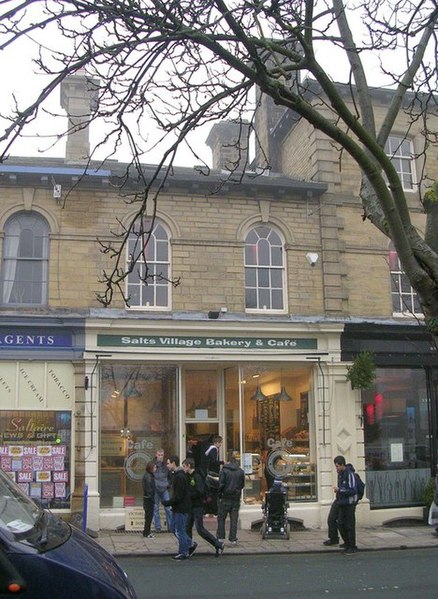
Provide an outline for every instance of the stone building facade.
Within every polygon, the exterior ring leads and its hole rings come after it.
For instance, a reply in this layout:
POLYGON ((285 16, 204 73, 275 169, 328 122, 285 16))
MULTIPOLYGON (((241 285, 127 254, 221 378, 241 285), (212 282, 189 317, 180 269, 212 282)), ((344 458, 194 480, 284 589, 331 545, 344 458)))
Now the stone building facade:
MULTIPOLYGON (((379 523, 392 518, 421 515, 421 489, 431 472, 435 407, 434 351, 413 315, 394 312, 394 296, 406 289, 394 286, 395 258, 386 238, 360 217, 359 174, 351 160, 343 156, 340 169, 338 152, 323 135, 264 99, 256 120, 274 169, 267 175, 245 174, 239 184, 226 180, 223 173, 247 158, 247 149, 236 153, 236 126, 230 123, 215 124, 208 138, 214 165, 208 178, 195 169, 175 168, 161 194, 147 254, 153 278, 144 287, 135 268, 124 290, 131 300, 128 307, 117 293, 107 309, 96 300, 101 272, 110 270, 113 262, 98 240, 118 246, 120 229, 130 223, 136 210, 117 186, 127 167, 112 160, 101 166, 88 161, 89 146, 82 118, 93 99, 93 89, 80 73, 63 85, 62 104, 72 112, 66 159, 10 158, 0 169, 0 224, 2 267, 2 308, 0 316, 0 344, 2 403, 0 408, 1 464, 29 494, 43 499, 51 508, 68 512, 81 509, 85 484, 88 490, 89 520, 91 528, 123 525, 128 510, 141 503, 141 478, 144 466, 160 446, 170 453, 199 455, 201 444, 216 433, 224 438, 223 451, 237 451, 246 474, 240 525, 248 528, 261 518, 260 502, 267 487, 266 467, 289 484, 290 516, 309 526, 324 527, 332 496, 334 456, 342 452, 367 479, 367 496, 357 511, 362 523, 379 523), (376 388, 369 392, 353 391, 345 375, 355 355, 365 349, 375 352, 377 367, 376 388), (181 281, 174 287, 159 276, 181 281)), ((424 224, 416 186, 409 195, 417 227, 424 224)), ((128 263, 136 235, 121 258, 128 263)), ((397 132, 404 135, 407 125, 401 114, 397 132)), ((415 147, 417 134, 414 126, 410 132, 415 147)), ((140 191, 131 180, 129 192, 140 191)), ((374 101, 385 103, 383 91, 374 101)), ((145 178, 153 172, 145 166, 145 178)))

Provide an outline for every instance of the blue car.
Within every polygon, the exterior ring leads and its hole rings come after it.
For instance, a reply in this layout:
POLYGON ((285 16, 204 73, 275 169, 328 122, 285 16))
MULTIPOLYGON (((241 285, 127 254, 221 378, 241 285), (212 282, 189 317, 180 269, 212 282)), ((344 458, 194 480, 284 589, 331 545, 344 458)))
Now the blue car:
POLYGON ((136 594, 125 573, 110 554, 89 537, 69 524, 44 510, 22 492, 20 488, 0 469, 0 597, 19 597, 25 599, 75 599, 81 597, 89 599, 136 599, 136 594))

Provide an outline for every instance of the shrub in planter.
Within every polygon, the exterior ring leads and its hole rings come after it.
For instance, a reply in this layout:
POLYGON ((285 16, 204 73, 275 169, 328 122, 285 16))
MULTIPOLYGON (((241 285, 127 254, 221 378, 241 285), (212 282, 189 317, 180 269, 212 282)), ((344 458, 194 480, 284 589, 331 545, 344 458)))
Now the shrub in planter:
POLYGON ((423 500, 425 504, 425 506, 429 509, 431 505, 434 500, 435 492, 435 480, 434 478, 430 478, 426 484, 423 491, 423 500))

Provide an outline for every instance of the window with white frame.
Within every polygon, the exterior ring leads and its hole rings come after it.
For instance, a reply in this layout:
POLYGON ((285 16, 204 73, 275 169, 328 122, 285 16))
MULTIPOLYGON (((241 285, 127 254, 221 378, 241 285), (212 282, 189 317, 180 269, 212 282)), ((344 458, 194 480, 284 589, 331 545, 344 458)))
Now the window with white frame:
POLYGON ((269 226, 259 225, 250 229, 245 240, 245 253, 244 257, 245 275, 245 306, 248 311, 285 311, 285 271, 284 244, 279 234, 269 226))
MULTIPOLYGON (((144 238, 147 242, 143 252, 140 252, 139 244, 143 243, 142 236, 134 232, 129 236, 128 245, 127 267, 129 265, 133 256, 137 259, 134 268, 127 278, 127 295, 129 299, 129 308, 136 309, 164 310, 170 308, 170 246, 169 235, 165 227, 160 222, 155 221, 149 237, 145 232, 144 238)), ((146 222, 144 228, 146 232, 151 227, 151 222, 146 222)))
POLYGON ((408 278, 401 266, 396 250, 391 246, 389 253, 389 261, 391 281, 391 287, 393 314, 399 316, 422 316, 422 311, 416 293, 412 287, 408 278))
POLYGON ((3 254, 1 279, 2 287, 2 305, 43 305, 47 303, 49 248, 49 238, 50 228, 45 218, 35 212, 21 212, 12 216, 6 221, 4 230, 3 254))
POLYGON ((389 137, 385 145, 385 153, 390 157, 394 167, 401 180, 403 189, 407 191, 412 191, 414 188, 414 167, 412 142, 403 136, 389 136, 389 137))

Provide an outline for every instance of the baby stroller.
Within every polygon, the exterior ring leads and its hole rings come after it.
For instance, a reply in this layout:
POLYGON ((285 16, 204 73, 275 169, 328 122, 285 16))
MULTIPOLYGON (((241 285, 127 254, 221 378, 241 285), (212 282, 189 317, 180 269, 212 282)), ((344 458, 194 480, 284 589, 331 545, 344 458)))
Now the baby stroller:
POLYGON ((275 480, 273 485, 265 494, 265 500, 262 507, 264 518, 261 531, 263 539, 271 538, 290 539, 290 529, 288 521, 287 512, 289 505, 287 501, 287 487, 279 480, 275 480))

